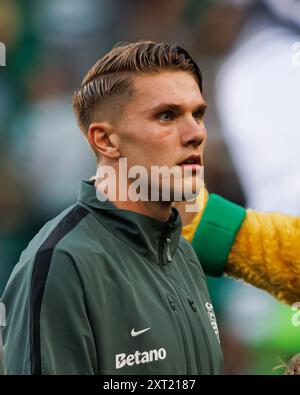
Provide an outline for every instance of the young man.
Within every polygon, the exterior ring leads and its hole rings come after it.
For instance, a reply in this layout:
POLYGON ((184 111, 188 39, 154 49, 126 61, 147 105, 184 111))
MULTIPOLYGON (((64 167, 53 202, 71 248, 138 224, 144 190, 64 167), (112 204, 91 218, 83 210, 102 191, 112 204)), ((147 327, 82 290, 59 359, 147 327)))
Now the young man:
POLYGON ((181 222, 178 212, 170 206, 179 187, 197 189, 197 171, 201 164, 207 134, 203 121, 206 105, 201 93, 201 72, 187 52, 179 46, 143 41, 114 48, 94 65, 84 79, 81 88, 75 93, 73 102, 79 125, 96 155, 99 170, 105 166, 113 170, 116 176, 115 189, 104 188, 101 180, 82 182, 77 202, 43 227, 23 253, 11 276, 2 299, 7 311, 7 326, 4 331, 5 370, 9 374, 219 374, 222 370, 222 358, 216 321, 206 285, 202 268, 190 244, 181 238, 181 222), (159 192, 158 202, 132 198, 130 191, 133 182, 131 177, 124 176, 119 167, 120 160, 125 158, 129 170, 138 165, 150 173, 153 166, 165 166, 191 170, 190 175, 170 184, 170 200, 162 199, 163 182, 144 177, 144 185, 159 192), (120 183, 126 181, 125 199, 120 198, 120 183))

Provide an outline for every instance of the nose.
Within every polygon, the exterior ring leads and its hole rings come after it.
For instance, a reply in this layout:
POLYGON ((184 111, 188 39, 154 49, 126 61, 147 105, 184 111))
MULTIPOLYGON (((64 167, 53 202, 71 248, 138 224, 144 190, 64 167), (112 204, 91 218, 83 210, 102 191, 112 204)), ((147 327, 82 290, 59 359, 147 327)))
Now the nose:
POLYGON ((194 120, 186 124, 183 132, 181 135, 181 140, 183 145, 186 146, 190 146, 197 147, 201 145, 205 145, 207 133, 203 122, 199 123, 198 123, 194 120))

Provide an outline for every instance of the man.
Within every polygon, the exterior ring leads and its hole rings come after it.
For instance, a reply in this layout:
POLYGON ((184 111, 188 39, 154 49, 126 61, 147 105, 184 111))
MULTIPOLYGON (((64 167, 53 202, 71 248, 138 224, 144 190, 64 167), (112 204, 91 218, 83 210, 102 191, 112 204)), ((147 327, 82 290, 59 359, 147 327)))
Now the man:
POLYGON ((94 65, 85 77, 81 87, 74 95, 73 104, 79 125, 96 155, 99 170, 96 182, 82 182, 78 202, 64 211, 42 228, 23 253, 13 272, 2 297, 7 313, 7 326, 4 331, 5 370, 10 374, 221 374, 222 358, 216 321, 206 285, 202 268, 190 244, 181 238, 181 222, 178 212, 170 207, 179 187, 196 191, 198 170, 201 164, 206 135, 203 119, 206 105, 201 92, 201 72, 186 50, 176 45, 143 41, 114 48, 94 65), (123 176, 119 167, 120 160, 125 158, 129 169, 138 165, 150 173, 153 166, 164 166, 191 170, 189 175, 171 183, 169 200, 162 200, 163 183, 148 181, 148 187, 159 191, 159 198, 156 202, 133 199, 129 191, 133 183, 132 178, 123 176), (104 166, 113 170, 117 178, 113 189, 110 184, 104 188, 100 173, 104 166), (128 182, 125 192, 125 199, 120 198, 120 183, 128 182))

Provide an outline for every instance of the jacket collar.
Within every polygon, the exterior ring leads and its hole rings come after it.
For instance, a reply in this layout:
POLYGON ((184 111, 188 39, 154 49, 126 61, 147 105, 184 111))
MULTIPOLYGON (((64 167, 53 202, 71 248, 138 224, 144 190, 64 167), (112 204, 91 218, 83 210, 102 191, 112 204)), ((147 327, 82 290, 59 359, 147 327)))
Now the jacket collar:
POLYGON ((166 222, 162 222, 153 218, 128 210, 118 209, 111 201, 100 201, 97 197, 94 185, 94 181, 82 181, 79 192, 78 201, 89 207, 103 224, 115 235, 128 244, 142 255, 150 258, 160 260, 159 252, 167 238, 171 239, 169 245, 171 256, 173 256, 178 245, 181 234, 181 219, 177 210, 173 207, 170 219, 166 222))

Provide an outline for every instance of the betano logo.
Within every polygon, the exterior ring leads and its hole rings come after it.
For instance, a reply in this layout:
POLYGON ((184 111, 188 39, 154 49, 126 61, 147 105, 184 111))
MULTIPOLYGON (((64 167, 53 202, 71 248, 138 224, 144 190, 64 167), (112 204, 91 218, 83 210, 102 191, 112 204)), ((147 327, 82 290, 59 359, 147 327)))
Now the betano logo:
POLYGON ((167 354, 166 350, 163 348, 158 349, 160 350, 155 349, 148 351, 141 352, 137 350, 134 354, 131 354, 127 355, 124 353, 122 353, 115 355, 116 369, 120 369, 127 365, 128 366, 130 366, 142 364, 151 362, 165 359, 167 354))
POLYGON ((0 66, 6 66, 6 48, 4 43, 0 42, 0 66))

